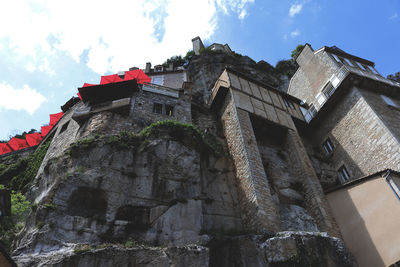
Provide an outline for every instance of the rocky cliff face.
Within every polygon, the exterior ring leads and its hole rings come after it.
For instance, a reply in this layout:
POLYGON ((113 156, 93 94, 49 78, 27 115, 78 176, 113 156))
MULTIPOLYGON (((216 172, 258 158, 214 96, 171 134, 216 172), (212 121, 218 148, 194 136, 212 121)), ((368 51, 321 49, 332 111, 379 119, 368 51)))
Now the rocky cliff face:
POLYGON ((288 232, 253 235, 243 230, 239 212, 234 168, 230 159, 212 146, 185 126, 175 126, 171 128, 166 127, 140 138, 136 135, 123 133, 118 136, 96 136, 78 141, 58 157, 49 160, 31 187, 30 195, 38 207, 29 215, 25 227, 19 236, 17 247, 12 256, 20 266, 354 266, 340 239, 330 237, 323 233, 301 232, 288 232))
POLYGON ((204 51, 201 55, 195 56, 191 59, 187 69, 190 78, 191 76, 193 100, 198 103, 207 103, 210 96, 212 87, 225 68, 229 67, 247 75, 251 78, 263 83, 282 90, 286 90, 289 80, 285 73, 284 68, 276 69, 268 63, 262 60, 256 63, 256 62, 247 56, 243 56, 238 54, 229 54, 218 51, 204 51))

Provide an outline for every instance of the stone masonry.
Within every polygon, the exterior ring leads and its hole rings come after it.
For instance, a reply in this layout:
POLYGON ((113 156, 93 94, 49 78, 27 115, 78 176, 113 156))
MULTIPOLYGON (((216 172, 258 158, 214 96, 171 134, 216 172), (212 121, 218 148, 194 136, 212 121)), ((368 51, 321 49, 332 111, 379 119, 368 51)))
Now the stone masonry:
POLYGON ((236 174, 239 185, 239 201, 242 213, 243 223, 248 230, 260 232, 267 230, 272 232, 279 231, 279 221, 276 207, 272 199, 266 175, 261 160, 249 115, 246 111, 236 108, 231 95, 227 97, 225 107, 222 112, 222 117, 223 125, 229 149, 235 163, 236 169, 236 174))

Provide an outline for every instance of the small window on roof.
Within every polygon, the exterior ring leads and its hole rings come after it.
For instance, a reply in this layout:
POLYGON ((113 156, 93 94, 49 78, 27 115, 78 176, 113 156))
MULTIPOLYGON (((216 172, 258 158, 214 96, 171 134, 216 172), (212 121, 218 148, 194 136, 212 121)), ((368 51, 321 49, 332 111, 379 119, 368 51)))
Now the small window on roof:
POLYGON ((381 95, 381 97, 385 102, 388 106, 397 107, 399 107, 391 98, 384 95, 381 95))
POLYGON ((162 114, 162 104, 158 103, 154 103, 153 106, 153 112, 155 113, 162 114))
POLYGON ((329 154, 333 152, 334 148, 333 144, 329 137, 328 137, 323 144, 323 147, 326 152, 327 153, 329 154))
POLYGON ((355 62, 359 69, 360 68, 361 70, 365 70, 361 63, 357 62, 355 62))
POLYGON ((369 67, 370 66, 362 64, 363 67, 366 71, 371 72, 372 72, 369 67))
POLYGON ((344 165, 342 165, 338 170, 338 177, 340 181, 342 184, 346 182, 350 179, 350 175, 348 171, 344 165))
POLYGON ((347 64, 352 67, 356 67, 355 66, 352 62, 352 61, 346 58, 344 59, 347 64))
POLYGON ((342 64, 341 59, 340 61, 339 57, 334 54, 331 54, 334 58, 336 61, 337 62, 342 64))

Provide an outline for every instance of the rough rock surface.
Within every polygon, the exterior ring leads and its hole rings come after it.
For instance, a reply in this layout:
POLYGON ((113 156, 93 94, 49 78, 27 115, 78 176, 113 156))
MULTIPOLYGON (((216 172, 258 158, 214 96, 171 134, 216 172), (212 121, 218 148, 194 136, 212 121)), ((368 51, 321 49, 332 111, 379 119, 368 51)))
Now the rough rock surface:
POLYGON ((232 55, 221 52, 206 52, 198 56, 196 56, 191 60, 187 70, 191 78, 193 84, 192 86, 193 100, 198 103, 206 103, 208 100, 211 93, 212 86, 225 68, 229 67, 251 76, 251 78, 255 79, 263 83, 277 88, 286 81, 281 82, 281 76, 275 69, 275 68, 265 61, 261 61, 257 63, 249 57, 236 54, 232 55))
POLYGON ((20 267, 29 266, 46 266, 50 267, 83 266, 122 267, 128 266, 155 267, 165 267, 169 266, 184 267, 199 267, 208 266, 208 249, 204 247, 191 245, 193 246, 161 248, 153 247, 145 247, 141 246, 132 248, 126 248, 114 246, 102 248, 88 248, 84 251, 72 250, 74 249, 60 251, 55 253, 47 253, 39 255, 17 257, 20 267))
POLYGON ((242 230, 241 220, 237 210, 236 186, 234 176, 234 170, 229 159, 216 158, 211 155, 204 155, 193 148, 187 146, 180 142, 164 139, 152 139, 142 151, 106 144, 78 148, 48 162, 42 174, 37 177, 30 193, 38 205, 37 211, 31 213, 14 255, 30 253, 46 253, 63 249, 71 244, 99 244, 105 242, 124 242, 128 240, 140 240, 155 245, 175 246, 203 242, 202 232, 242 230))
MULTIPOLYGON (((33 183, 30 193, 38 208, 30 214, 25 227, 19 236, 18 248, 13 252, 13 257, 19 266, 355 266, 340 240, 319 232, 314 221, 302 207, 292 203, 301 202, 301 194, 294 190, 295 178, 286 168, 287 162, 282 158, 274 168, 279 175, 271 180, 279 201, 282 230, 303 230, 311 232, 283 232, 264 235, 252 235, 244 232, 239 212, 235 173, 231 160, 200 151, 184 142, 170 139, 163 133, 162 137, 149 138, 142 146, 99 142, 74 146, 58 157, 48 161, 33 183), (137 242, 133 248, 125 245, 133 240, 137 242), (285 203, 281 195, 291 200, 285 203)), ((279 157, 276 149, 262 151, 265 157, 279 157)))

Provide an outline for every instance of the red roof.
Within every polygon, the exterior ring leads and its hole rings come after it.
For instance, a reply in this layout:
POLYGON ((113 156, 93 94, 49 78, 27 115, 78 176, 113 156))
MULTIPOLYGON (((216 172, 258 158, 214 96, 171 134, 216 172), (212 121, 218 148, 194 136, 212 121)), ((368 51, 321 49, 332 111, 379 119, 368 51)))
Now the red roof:
POLYGON ((17 138, 13 137, 8 143, 8 144, 13 151, 19 150, 22 149, 29 147, 29 146, 26 140, 24 139, 17 138))
POLYGON ((12 150, 8 145, 7 143, 0 143, 0 155, 7 153, 12 152, 12 150))
POLYGON ((54 126, 63 115, 64 113, 62 112, 61 112, 54 114, 50 114, 50 121, 49 125, 54 126))
POLYGON ((138 69, 137 70, 127 71, 126 70, 124 80, 127 80, 136 79, 138 84, 142 84, 145 82, 149 83, 151 82, 151 78, 146 75, 142 70, 138 69))
POLYGON ((40 133, 34 133, 30 134, 27 134, 26 136, 26 140, 29 146, 35 146, 39 144, 42 139, 42 137, 40 133))
POLYGON ((101 80, 100 82, 101 86, 103 84, 113 83, 122 81, 122 79, 117 75, 119 74, 115 74, 111 75, 101 76, 101 80))
POLYGON ((50 126, 42 126, 41 129, 41 136, 44 138, 52 128, 54 126, 48 125, 50 126))

